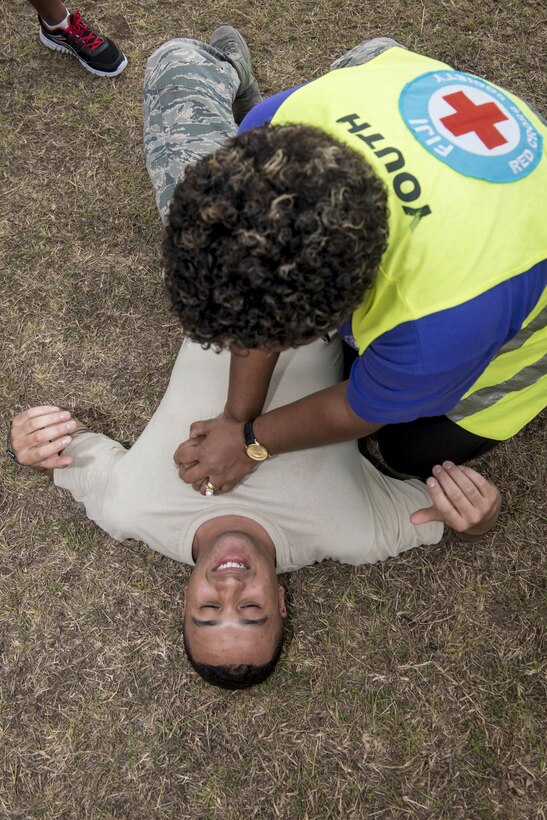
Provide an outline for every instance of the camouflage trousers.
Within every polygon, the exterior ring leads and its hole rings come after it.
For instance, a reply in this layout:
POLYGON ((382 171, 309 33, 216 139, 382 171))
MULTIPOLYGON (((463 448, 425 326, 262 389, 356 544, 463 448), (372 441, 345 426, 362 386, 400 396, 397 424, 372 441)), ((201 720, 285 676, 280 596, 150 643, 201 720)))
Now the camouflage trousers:
MULTIPOLYGON (((237 130, 232 111, 232 103, 239 88, 239 77, 231 61, 215 48, 196 40, 179 38, 164 44, 148 59, 144 82, 144 149, 147 168, 150 175, 162 221, 166 224, 170 201, 176 184, 182 177, 186 166, 217 150, 229 138, 235 135, 237 130)), ((383 37, 363 42, 333 62, 332 69, 365 63, 389 48, 401 45, 390 38, 383 37)))

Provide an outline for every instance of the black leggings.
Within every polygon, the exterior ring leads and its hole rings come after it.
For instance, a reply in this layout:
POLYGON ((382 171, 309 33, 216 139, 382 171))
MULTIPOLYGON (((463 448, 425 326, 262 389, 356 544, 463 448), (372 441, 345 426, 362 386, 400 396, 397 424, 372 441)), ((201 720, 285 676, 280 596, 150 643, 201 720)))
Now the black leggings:
POLYGON ((461 464, 482 455, 496 446, 499 442, 470 433, 445 416, 436 416, 405 423, 386 425, 377 431, 376 436, 382 457, 388 466, 399 472, 425 479, 429 476, 434 465, 448 459, 457 464, 461 464))
MULTIPOLYGON (((410 422, 387 425, 377 431, 376 436, 382 457, 388 466, 399 472, 425 479, 430 475, 433 466, 445 460, 451 460, 457 464, 462 464, 485 453, 495 447, 500 442, 470 433, 443 415, 423 418, 410 422)), ((348 379, 351 366, 357 357, 357 352, 344 342, 344 377, 348 379)), ((362 449, 366 452, 366 444, 362 449)))

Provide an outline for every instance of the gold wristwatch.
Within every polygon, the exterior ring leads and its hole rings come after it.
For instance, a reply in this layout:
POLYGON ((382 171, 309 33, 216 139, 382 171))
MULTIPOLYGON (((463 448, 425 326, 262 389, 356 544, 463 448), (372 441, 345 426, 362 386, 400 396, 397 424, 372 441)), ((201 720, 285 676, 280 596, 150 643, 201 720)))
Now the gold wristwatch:
POLYGON ((260 462, 269 459, 271 455, 267 448, 256 440, 253 430, 253 425, 254 419, 246 422, 244 428, 244 435, 245 449, 247 456, 251 458, 252 460, 260 462))

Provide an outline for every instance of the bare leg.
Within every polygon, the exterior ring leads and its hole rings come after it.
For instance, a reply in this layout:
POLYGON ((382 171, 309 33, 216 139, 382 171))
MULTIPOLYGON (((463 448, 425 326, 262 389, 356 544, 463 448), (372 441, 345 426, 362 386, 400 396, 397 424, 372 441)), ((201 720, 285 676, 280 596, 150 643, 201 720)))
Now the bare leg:
POLYGON ((52 26, 62 22, 67 17, 67 10, 60 0, 28 0, 30 2, 47 25, 52 26))

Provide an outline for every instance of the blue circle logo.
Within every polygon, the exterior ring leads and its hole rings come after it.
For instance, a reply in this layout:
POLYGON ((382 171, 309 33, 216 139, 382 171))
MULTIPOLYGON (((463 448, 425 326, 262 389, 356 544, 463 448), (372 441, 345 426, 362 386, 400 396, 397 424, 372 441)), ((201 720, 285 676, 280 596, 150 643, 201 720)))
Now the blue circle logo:
POLYGON ((539 163, 542 152, 542 136, 514 101, 498 88, 481 79, 469 74, 448 69, 424 73, 410 82, 402 90, 399 101, 399 110, 408 129, 427 151, 463 175, 494 182, 509 183, 526 177, 539 163))

